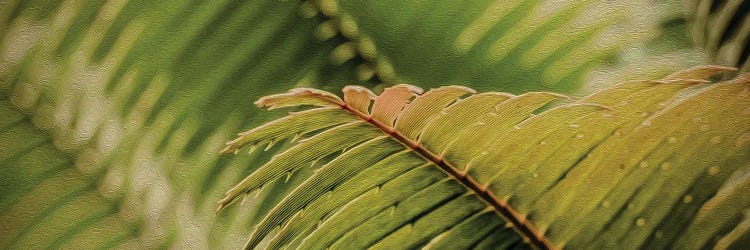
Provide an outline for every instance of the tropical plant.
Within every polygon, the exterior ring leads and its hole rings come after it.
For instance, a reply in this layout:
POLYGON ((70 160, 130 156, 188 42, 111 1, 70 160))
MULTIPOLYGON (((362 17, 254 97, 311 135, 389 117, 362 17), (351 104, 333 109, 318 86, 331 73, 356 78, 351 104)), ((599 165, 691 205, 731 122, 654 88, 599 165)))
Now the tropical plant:
POLYGON ((707 85, 707 78, 729 68, 708 66, 674 73, 660 80, 623 83, 574 101, 554 93, 530 92, 518 96, 500 92, 477 93, 462 86, 447 86, 425 91, 410 85, 391 86, 376 96, 364 87, 348 86, 343 89, 343 100, 326 91, 304 88, 261 98, 255 105, 271 109, 299 106, 314 106, 240 134, 223 151, 238 153, 244 146, 265 147, 281 140, 295 141, 229 191, 220 204, 220 209, 276 180, 314 169, 312 174, 281 199, 254 230, 245 248, 255 248, 278 227, 267 246, 274 249, 289 246, 304 249, 478 248, 535 247, 544 248, 670 248, 684 249, 741 247, 750 244, 750 197, 747 192, 750 178, 750 74, 730 81, 707 85), (549 107, 550 102, 561 99, 562 103, 549 107))
MULTIPOLYGON (((282 112, 261 112, 247 104, 251 100, 297 87, 310 87, 333 91, 354 83, 377 91, 404 82, 428 88, 459 83, 480 91, 504 91, 520 95, 528 90, 585 93, 624 79, 654 79, 690 65, 706 63, 699 49, 692 48, 683 26, 670 20, 684 18, 679 1, 549 1, 527 0, 503 1, 383 1, 323 0, 306 1, 154 0, 0 0, 0 249, 57 248, 70 249, 93 248, 240 248, 251 230, 275 204, 313 173, 306 167, 283 181, 266 184, 256 199, 216 216, 214 203, 222 198, 226 189, 265 162, 272 153, 244 154, 236 157, 220 156, 219 151, 235 132, 282 116, 282 112)), ((290 142, 271 145, 269 152, 287 148, 290 142)))

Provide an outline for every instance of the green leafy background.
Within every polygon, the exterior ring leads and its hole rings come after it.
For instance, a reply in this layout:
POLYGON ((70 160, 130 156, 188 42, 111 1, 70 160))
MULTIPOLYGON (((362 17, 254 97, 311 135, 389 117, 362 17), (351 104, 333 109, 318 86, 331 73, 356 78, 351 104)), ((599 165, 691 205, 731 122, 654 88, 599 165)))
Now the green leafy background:
MULTIPOLYGON (((0 177, 0 248, 195 248, 236 248, 242 246, 257 217, 269 209, 264 201, 278 199, 288 185, 280 183, 264 190, 260 196, 215 216, 216 203, 228 188, 252 171, 264 157, 257 153, 226 158, 217 153, 235 133, 281 115, 258 110, 251 103, 259 97, 302 85, 337 91, 344 85, 357 84, 377 89, 397 83, 411 83, 426 88, 448 84, 463 84, 481 91, 506 91, 516 93, 535 90, 550 90, 581 94, 622 80, 651 78, 710 60, 698 42, 694 46, 692 10, 678 1, 637 1, 617 4, 612 1, 361 1, 346 0, 298 1, 189 1, 185 0, 77 1, 0 1, 0 177)), ((304 173, 288 181, 299 182, 304 173)))

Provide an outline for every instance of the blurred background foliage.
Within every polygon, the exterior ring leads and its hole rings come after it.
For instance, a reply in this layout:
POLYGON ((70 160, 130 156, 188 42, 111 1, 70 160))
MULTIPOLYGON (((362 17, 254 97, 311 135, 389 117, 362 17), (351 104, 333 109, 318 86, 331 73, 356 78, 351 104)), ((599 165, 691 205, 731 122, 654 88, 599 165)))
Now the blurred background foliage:
MULTIPOLYGON (((258 97, 305 85, 337 92, 343 85, 358 84, 377 89, 397 83, 409 83, 427 88, 449 84, 461 84, 483 91, 521 92, 547 90, 580 95, 623 80, 658 78, 679 69, 710 62, 747 68, 748 2, 739 1, 614 1, 518 0, 514 1, 336 0, 304 1, 90 0, 0 0, 0 249, 71 248, 237 248, 242 246, 257 217, 268 209, 263 201, 278 198, 287 185, 280 183, 266 190, 257 198, 215 216, 216 203, 226 190, 254 169, 263 156, 257 153, 226 158, 217 153, 235 133, 281 115, 257 110, 252 104, 258 97)), ((288 181, 299 181, 306 173, 299 173, 288 181)))

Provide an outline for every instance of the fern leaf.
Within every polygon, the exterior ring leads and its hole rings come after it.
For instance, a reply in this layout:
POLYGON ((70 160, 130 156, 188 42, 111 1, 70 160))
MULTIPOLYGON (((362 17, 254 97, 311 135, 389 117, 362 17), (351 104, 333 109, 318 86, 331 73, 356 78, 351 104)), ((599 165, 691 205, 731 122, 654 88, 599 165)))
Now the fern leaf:
MULTIPOLYGON (((271 237, 270 247, 294 246, 303 249, 357 247, 388 248, 437 247, 454 242, 463 246, 503 242, 510 244, 531 243, 541 248, 639 246, 661 246, 665 242, 689 248, 718 244, 714 236, 741 225, 735 220, 718 218, 741 218, 750 203, 739 190, 745 190, 747 166, 750 162, 750 115, 750 76, 743 75, 734 80, 709 85, 706 78, 731 68, 704 66, 675 73, 658 81, 642 81, 619 84, 575 101, 558 102, 551 107, 544 106, 562 95, 540 92, 515 96, 502 93, 476 93, 461 86, 448 86, 430 90, 421 95, 419 89, 408 85, 399 85, 386 89, 377 97, 360 87, 345 87, 343 104, 328 93, 315 94, 322 101, 310 101, 306 91, 292 90, 285 94, 285 105, 339 106, 335 110, 361 121, 322 130, 277 156, 227 193, 221 207, 294 168, 304 167, 302 162, 347 148, 343 153, 337 154, 275 206, 252 233, 246 248, 257 247, 264 238, 271 237), (742 175, 738 181, 728 182, 729 175, 742 175), (506 233, 508 226, 516 233, 506 233)), ((294 124, 276 123, 251 130, 239 138, 253 138, 254 134, 265 134, 276 126, 293 129, 294 124)), ((725 245, 746 231, 738 228, 732 237, 724 238, 725 245)), ((257 139, 248 139, 242 143, 253 144, 257 139)))

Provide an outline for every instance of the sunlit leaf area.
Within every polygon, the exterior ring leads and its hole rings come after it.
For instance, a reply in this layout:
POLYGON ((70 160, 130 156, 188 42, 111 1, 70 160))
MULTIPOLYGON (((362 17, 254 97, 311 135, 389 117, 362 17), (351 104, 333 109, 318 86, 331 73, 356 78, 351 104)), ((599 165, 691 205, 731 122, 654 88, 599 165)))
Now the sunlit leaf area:
POLYGON ((0 0, 0 249, 539 249, 748 249, 750 242, 750 77, 750 1, 688 0, 475 0, 469 1, 381 0, 0 0))

